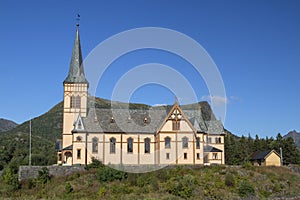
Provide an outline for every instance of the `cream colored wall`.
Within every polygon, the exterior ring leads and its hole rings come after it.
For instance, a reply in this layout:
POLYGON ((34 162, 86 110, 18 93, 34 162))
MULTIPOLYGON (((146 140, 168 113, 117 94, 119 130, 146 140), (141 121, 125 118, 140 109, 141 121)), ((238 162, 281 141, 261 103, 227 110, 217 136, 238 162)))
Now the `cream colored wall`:
POLYGON ((86 117, 87 107, 87 98, 88 94, 87 92, 88 88, 88 84, 64 84, 64 102, 63 123, 62 144, 62 148, 64 148, 71 145, 72 143, 72 135, 71 131, 72 131, 74 127, 73 125, 76 120, 77 120, 79 112, 80 112, 82 117, 86 117), (70 97, 73 95, 77 95, 81 96, 81 108, 79 109, 71 108, 70 101, 70 97))
POLYGON ((85 142, 86 141, 85 134, 81 133, 75 133, 72 138, 73 148, 73 155, 72 153, 73 164, 85 164, 86 147, 85 142), (81 151, 81 155, 80 159, 78 158, 77 157, 77 150, 80 149, 81 151), (77 141, 77 137, 80 136, 82 138, 81 141, 77 141))
POLYGON ((265 165, 268 166, 281 166, 280 157, 276 154, 273 152, 266 158, 265 163, 265 165))
POLYGON ((174 133, 167 133, 163 132, 165 133, 159 133, 158 135, 159 139, 158 140, 159 144, 159 148, 157 152, 158 156, 158 164, 176 164, 177 156, 176 158, 177 153, 176 148, 177 134, 173 132, 174 133), (165 148, 165 139, 167 137, 171 137, 170 148, 165 148), (169 153, 170 156, 168 160, 166 157, 166 154, 169 153))

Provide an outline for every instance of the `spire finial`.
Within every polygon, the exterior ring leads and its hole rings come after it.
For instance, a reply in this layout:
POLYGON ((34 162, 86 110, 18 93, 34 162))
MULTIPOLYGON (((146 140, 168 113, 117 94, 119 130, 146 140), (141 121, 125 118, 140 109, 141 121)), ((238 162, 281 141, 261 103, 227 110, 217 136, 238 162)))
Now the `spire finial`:
POLYGON ((176 95, 175 96, 175 104, 178 104, 178 99, 176 95))
POLYGON ((79 21, 80 23, 80 14, 78 13, 76 17, 76 27, 78 28, 80 24, 79 21))

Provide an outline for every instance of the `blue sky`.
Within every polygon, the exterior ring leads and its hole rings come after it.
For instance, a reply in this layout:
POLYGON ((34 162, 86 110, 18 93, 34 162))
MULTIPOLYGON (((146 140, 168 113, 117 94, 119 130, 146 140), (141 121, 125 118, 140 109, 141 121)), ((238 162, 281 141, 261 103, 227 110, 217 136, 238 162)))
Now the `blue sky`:
MULTIPOLYGON (((300 86, 300 1, 294 0, 283 1, 279 0, 247 1, 111 1, 20 1, 0 0, 0 70, 1 97, 0 102, 0 117, 10 119, 20 123, 43 114, 63 99, 63 87, 62 83, 68 72, 75 34, 75 18, 77 13, 81 14, 80 32, 83 57, 87 56, 99 43, 116 34, 130 29, 144 27, 160 27, 172 29, 185 34, 195 40, 204 47, 216 64, 222 76, 228 100, 225 127, 236 134, 267 136, 275 136, 279 132, 284 134, 293 129, 300 131, 300 108, 299 104, 300 94, 299 90, 300 86)), ((106 73, 97 90, 97 97, 110 98, 115 81, 134 66, 153 62, 160 63, 173 67, 185 76, 190 81, 197 93, 197 98, 202 99, 209 94, 202 79, 185 60, 167 52, 149 49, 142 51, 132 52, 115 61, 106 73)), ((131 97, 131 101, 150 104, 173 104, 175 95, 167 88, 156 85, 147 85, 138 89, 131 97)))

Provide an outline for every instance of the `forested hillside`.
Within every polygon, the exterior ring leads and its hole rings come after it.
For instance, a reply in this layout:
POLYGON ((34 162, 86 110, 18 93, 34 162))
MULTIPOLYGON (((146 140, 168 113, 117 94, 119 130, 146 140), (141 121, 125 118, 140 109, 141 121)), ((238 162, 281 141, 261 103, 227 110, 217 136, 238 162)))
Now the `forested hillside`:
POLYGON ((300 152, 295 144, 294 140, 290 137, 284 139, 279 132, 275 138, 271 137, 259 138, 257 134, 254 139, 250 135, 246 137, 245 136, 239 137, 234 135, 228 131, 226 131, 225 144, 225 163, 229 165, 239 165, 244 162, 249 161, 250 155, 257 151, 268 150, 273 149, 279 153, 282 147, 283 161, 283 165, 294 164, 300 164, 300 152))

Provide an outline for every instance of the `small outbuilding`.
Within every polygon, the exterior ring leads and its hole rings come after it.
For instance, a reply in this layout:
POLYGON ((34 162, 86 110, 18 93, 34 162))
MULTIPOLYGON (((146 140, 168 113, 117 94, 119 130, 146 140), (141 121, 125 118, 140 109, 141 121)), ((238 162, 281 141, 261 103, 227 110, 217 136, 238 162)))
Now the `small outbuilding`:
POLYGON ((263 151, 258 151, 252 154, 250 160, 253 164, 253 165, 258 166, 281 166, 281 158, 279 154, 274 150, 265 150, 263 151))

